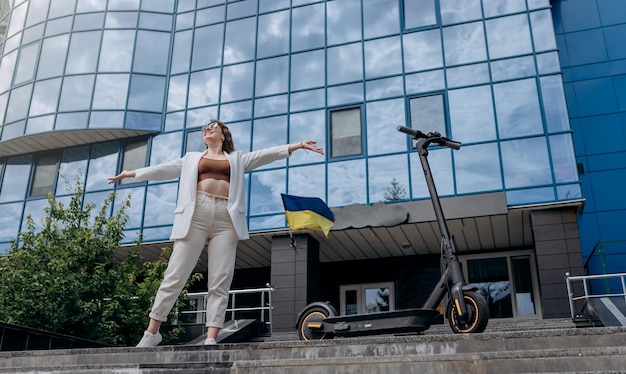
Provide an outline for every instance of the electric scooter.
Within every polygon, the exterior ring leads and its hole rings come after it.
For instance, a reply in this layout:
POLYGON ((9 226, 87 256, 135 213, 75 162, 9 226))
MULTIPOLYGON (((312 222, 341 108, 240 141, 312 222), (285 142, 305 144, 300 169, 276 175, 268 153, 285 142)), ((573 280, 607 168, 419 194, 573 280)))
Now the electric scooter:
POLYGON ((441 236, 440 258, 442 275, 422 307, 395 311, 347 315, 339 315, 334 307, 329 302, 315 302, 306 306, 299 315, 296 326, 300 340, 316 340, 331 339, 336 336, 347 337, 382 334, 399 334, 422 333, 430 327, 436 317, 440 315, 437 308, 445 298, 445 316, 454 333, 480 333, 484 331, 489 319, 489 308, 483 296, 476 292, 477 288, 466 284, 459 259, 457 245, 448 230, 427 158, 429 145, 434 144, 456 150, 460 148, 461 143, 449 139, 436 132, 425 133, 403 126, 397 126, 397 130, 411 136, 416 142, 416 146, 424 173, 441 236))

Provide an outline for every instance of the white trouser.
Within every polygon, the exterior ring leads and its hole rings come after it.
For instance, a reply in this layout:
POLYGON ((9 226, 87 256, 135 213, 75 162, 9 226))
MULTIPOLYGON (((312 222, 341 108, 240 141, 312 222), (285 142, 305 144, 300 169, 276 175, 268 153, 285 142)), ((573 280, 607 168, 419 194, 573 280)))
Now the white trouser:
POLYGON ((197 192, 195 211, 187 237, 175 241, 166 271, 153 305, 150 317, 160 321, 165 321, 193 270, 208 239, 208 269, 207 282, 208 290, 206 310, 206 325, 210 327, 223 327, 228 300, 228 294, 233 278, 238 238, 227 209, 228 200, 215 197, 203 192, 197 192))

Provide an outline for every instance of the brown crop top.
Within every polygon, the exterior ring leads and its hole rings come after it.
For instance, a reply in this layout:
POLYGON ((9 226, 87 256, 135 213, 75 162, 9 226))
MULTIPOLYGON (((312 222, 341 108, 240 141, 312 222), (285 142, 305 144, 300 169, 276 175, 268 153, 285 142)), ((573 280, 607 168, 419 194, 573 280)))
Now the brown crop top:
POLYGON ((208 178, 212 178, 225 181, 230 182, 230 164, 228 160, 218 160, 202 158, 199 163, 198 172, 198 181, 200 181, 208 178))

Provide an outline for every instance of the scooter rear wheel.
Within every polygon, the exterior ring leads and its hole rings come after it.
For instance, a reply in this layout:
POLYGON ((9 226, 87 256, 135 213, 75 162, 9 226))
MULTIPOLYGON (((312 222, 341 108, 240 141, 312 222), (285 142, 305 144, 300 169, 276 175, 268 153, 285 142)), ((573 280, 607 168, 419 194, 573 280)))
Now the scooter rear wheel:
POLYGON ((452 302, 449 302, 447 307, 446 316, 454 333, 480 333, 484 331, 487 326, 489 315, 489 309, 487 303, 481 295, 472 291, 464 291, 463 294, 468 313, 468 317, 465 321, 461 321, 452 302))
POLYGON ((329 332, 324 332, 321 327, 319 328, 313 328, 312 325, 321 325, 323 319, 327 318, 330 314, 327 309, 320 307, 313 307, 304 312, 298 331, 300 340, 321 340, 334 338, 334 334, 329 332))

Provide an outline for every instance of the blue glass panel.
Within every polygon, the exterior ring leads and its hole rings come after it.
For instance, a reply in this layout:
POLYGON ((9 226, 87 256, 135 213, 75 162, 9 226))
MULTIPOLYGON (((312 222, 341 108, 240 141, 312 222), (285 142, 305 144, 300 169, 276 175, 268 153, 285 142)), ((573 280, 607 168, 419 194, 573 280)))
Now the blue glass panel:
POLYGON ((404 63, 406 72, 423 70, 442 67, 443 65, 441 39, 439 30, 430 30, 420 32, 402 35, 403 41, 404 63))
POLYGON ((15 74, 14 83, 16 85, 33 79, 34 69, 39 48, 39 43, 35 43, 28 46, 21 48, 18 62, 15 74))
POLYGON ((172 25, 173 19, 172 15, 166 14, 140 13, 139 18, 139 28, 148 29, 153 29, 157 30, 168 31, 172 29, 172 25))
POLYGON ((367 79, 398 74, 402 73, 402 57, 399 37, 391 37, 389 38, 379 39, 365 42, 364 46, 365 60, 365 71, 367 79))
POLYGON ((262 214, 284 212, 284 209, 280 194, 286 191, 286 169, 273 170, 258 172, 254 172, 250 174, 251 181, 250 198, 250 207, 249 214, 262 214))
POLYGON ((529 187, 552 183, 552 174, 550 166, 546 141, 545 137, 537 137, 501 142, 501 148, 505 185, 506 189, 524 187, 529 187))
POLYGON ((363 10, 363 15, 364 35, 366 39, 394 34, 396 34, 400 32, 399 2, 395 0, 369 0, 363 10))
POLYGON ((102 50, 100 56, 98 67, 98 72, 130 72, 134 47, 135 31, 133 30, 106 30, 103 34, 102 50))
POLYGON ((259 0, 259 13, 262 13, 271 11, 275 10, 288 8, 290 4, 290 0, 259 0))
POLYGON ((464 24, 456 26, 447 27, 443 29, 444 48, 446 65, 453 65, 486 60, 487 56, 486 49, 484 31, 482 22, 473 22, 475 23, 464 24))
POLYGON ((549 137, 550 147, 550 152, 552 160, 552 165, 554 172, 555 181, 558 183, 571 182, 578 181, 578 177, 576 161, 571 134, 561 134, 559 135, 554 135, 549 137))
POLYGON ((346 83, 363 79, 363 52, 361 43, 356 43, 330 48, 327 51, 327 65, 333 67, 328 70, 328 84, 346 83))
POLYGON ((360 40, 361 38, 361 0, 341 0, 339 1, 331 1, 327 2, 326 16, 327 38, 328 45, 338 44, 343 43, 360 40))
POLYGON ((178 188, 178 182, 172 183, 149 185, 146 192, 146 199, 144 217, 144 226, 169 225, 173 223, 174 213, 178 188), (158 207, 158 213, 154 214, 154 207, 158 207))
POLYGON ((554 35, 554 28, 552 22, 552 16, 550 10, 544 10, 542 11, 534 12, 530 14, 531 23, 533 40, 536 52, 545 51, 553 49, 556 49, 556 41, 554 35))
POLYGON ((11 86, 14 73, 15 64, 17 56, 17 51, 11 53, 4 56, 0 65, 0 92, 4 92, 8 90, 11 86))
POLYGON ((576 105, 579 113, 571 113, 571 115, 587 116, 611 113, 617 112, 619 109, 617 101, 614 93, 613 82, 611 78, 602 78, 576 82, 573 84, 575 93, 576 105))
POLYGON ((60 34, 68 32, 71 30, 72 21, 72 17, 66 17, 62 18, 50 20, 46 24, 45 36, 48 36, 60 34))
POLYGON ((314 51, 296 54, 291 55, 291 90, 298 90, 316 87, 320 87, 324 86, 325 80, 325 54, 323 50, 314 51))
POLYGON ((482 19, 482 9, 480 0, 440 0, 439 5, 440 6, 441 20, 443 25, 454 23, 482 19))
POLYGON ((7 103, 9 94, 8 95, 8 92, 0 95, 0 119, 4 118, 4 116, 6 112, 7 103))
MULTIPOLYGON (((524 57, 513 58, 495 61, 490 62, 493 81, 499 81, 533 76, 536 74, 535 69, 535 64, 532 56, 522 56, 524 57)), ((558 55, 557 58, 557 69, 561 69, 558 65, 558 55)))
POLYGON ((182 132, 173 132, 175 133, 160 134, 152 138, 151 148, 155 151, 150 153, 149 165, 156 165, 181 157, 182 147, 182 132))
POLYGON ((492 143, 477 145, 463 146, 457 151, 453 152, 457 192, 461 194, 487 191, 502 190, 502 183, 500 167, 500 159, 497 144, 492 143))
POLYGON ((7 52, 12 51, 15 49, 19 46, 22 34, 20 33, 19 33, 7 39, 6 40, 4 44, 4 51, 7 52))
MULTIPOLYGON (((273 146, 285 144, 287 143, 287 116, 279 116, 264 119, 254 120, 252 128, 252 149, 257 150, 273 146)), ((285 166, 287 161, 283 159, 261 167, 262 168, 272 168, 285 166)))
POLYGON ((243 63, 245 64, 233 65, 224 67, 222 72, 221 95, 221 101, 224 102, 249 98, 252 96, 254 64, 252 63, 243 63))
POLYGON ((626 33, 626 24, 617 26, 610 27, 605 29, 604 38, 606 43, 608 55, 610 60, 615 60, 622 59, 626 58, 626 47, 623 41, 623 37, 626 33))
POLYGON ((404 95, 403 79, 400 75, 400 77, 395 77, 383 79, 379 79, 371 81, 366 82, 366 100, 371 100, 380 99, 404 95))
POLYGON ((176 15, 175 25, 175 29, 176 31, 188 29, 192 28, 194 24, 194 14, 193 12, 189 12, 187 13, 180 13, 176 15))
MULTIPOLYGON (((193 10, 196 4, 196 0, 180 0, 177 2, 177 6, 176 10, 179 14, 180 13, 193 10)), ((219 2, 224 3, 224 0, 222 0, 219 2)), ((206 7, 206 4, 202 4, 205 5, 206 7)))
POLYGON ((256 231, 274 229, 286 227, 285 222, 285 214, 274 215, 257 217, 249 217, 249 230, 252 232, 256 231))
POLYGON ((42 223, 42 219, 46 216, 45 208, 49 206, 47 199, 37 199, 33 200, 27 201, 24 207, 24 211, 21 224, 21 231, 27 230, 26 223, 29 215, 31 216, 35 231, 39 231, 43 229, 42 223))
POLYGON ((404 98, 372 102, 366 104, 366 120, 368 148, 368 154, 371 155, 389 153, 406 150, 406 135, 394 130, 397 125, 406 123, 404 98))
POLYGON ((169 111, 185 109, 186 107, 188 78, 187 74, 171 76, 169 82, 168 89, 167 110, 169 111))
POLYGON ((0 241, 8 241, 17 239, 20 228, 20 224, 22 216, 22 212, 24 203, 22 202, 17 203, 0 205, 0 241))
MULTIPOLYGON (((139 12, 108 12, 106 18, 105 27, 106 29, 125 28, 136 28, 138 21, 139 12)), ((169 30, 169 28, 165 30, 169 30)))
POLYGON ((30 0, 29 2, 30 6, 29 7, 25 25, 26 27, 31 26, 44 21, 47 15, 50 0, 30 0))
POLYGON ((325 106, 325 89, 316 89, 318 90, 303 91, 299 92, 291 93, 290 98, 290 110, 291 112, 310 109, 320 108, 325 106))
POLYGON ((127 74, 98 74, 96 80, 93 104, 93 109, 124 109, 126 104, 126 100, 130 76, 127 74))
POLYGON ((352 103, 359 103, 363 102, 363 83, 355 83, 346 85, 330 87, 329 86, 327 90, 328 106, 334 106, 352 103))
POLYGON ((553 201, 555 200, 553 187, 544 187, 542 188, 528 189, 512 191, 506 191, 507 205, 518 205, 533 204, 553 201))
POLYGON ((138 30, 137 37, 135 55, 135 59, 132 71, 137 72, 159 74, 165 74, 167 71, 170 42, 170 33, 152 31, 138 30))
POLYGON ((317 197, 326 202, 325 193, 326 180, 325 169, 325 165, 321 164, 315 165, 297 167, 290 167, 288 170, 288 186, 287 193, 302 196, 317 197))
POLYGON ((82 129, 87 128, 87 125, 89 114, 88 112, 75 112, 73 113, 59 113, 56 118, 55 125, 55 130, 59 130, 82 129))
POLYGON ((481 64, 477 64, 461 66, 446 69, 446 75, 449 88, 453 88, 484 83, 489 82, 490 78, 489 71, 489 67, 487 63, 483 63, 481 64))
POLYGON ((174 74, 188 71, 190 66, 192 33, 190 29, 189 31, 177 32, 174 37, 174 44, 172 56, 172 60, 170 69, 170 73, 174 74))
POLYGON ((252 118, 252 103, 251 99, 246 101, 237 102, 229 104, 220 104, 220 116, 221 120, 226 121, 234 121, 248 119, 252 118))
POLYGON ((7 110, 5 119, 5 123, 12 122, 16 120, 22 119, 26 116, 33 86, 32 83, 12 90, 10 96, 7 106, 7 110))
POLYGON ((553 76, 541 77, 540 82, 542 95, 543 105, 545 113, 546 123, 549 132, 554 132, 568 130, 570 129, 562 79, 560 75, 555 75, 553 76))
MULTIPOLYGON (((434 180, 438 195, 442 196, 454 194, 454 183, 452 163, 452 157, 451 150, 446 148, 435 149, 429 150, 428 159, 432 175, 434 180)), ((411 179, 411 195, 413 199, 429 198, 430 196, 419 157, 417 153, 413 152, 410 155, 411 179)))
POLYGON ((128 109, 133 110, 144 110, 149 111, 162 112, 163 108, 165 91, 165 77, 160 77, 136 74, 132 74, 131 80, 128 104, 128 109))
POLYGON ((84 146, 82 147, 68 148, 63 150, 62 157, 59 169, 59 176, 57 180, 56 191, 57 195, 71 192, 71 188, 75 185, 76 182, 84 183, 86 173, 89 154, 89 147, 84 146))
POLYGON ((140 1, 141 0, 109 0, 107 9, 110 10, 135 10, 139 9, 140 1))
POLYGON ((35 133, 52 131, 54 127, 54 115, 49 115, 45 116, 31 118, 28 119, 26 127, 25 134, 31 134, 35 133))
MULTIPOLYGON (((580 145, 585 151, 587 155, 594 155, 606 153, 610 154, 609 159, 617 160, 616 152, 620 152, 626 149, 626 128, 617 114, 609 114, 607 115, 593 116, 579 119, 580 125, 580 129, 574 129, 576 134, 580 135, 583 144, 580 145)), ((600 162, 615 168, 620 167, 617 165, 612 165, 609 160, 603 160, 600 162)), ((592 169, 596 169, 596 164, 592 169)))
POLYGON ((258 4, 258 0, 242 0, 235 2, 229 2, 227 5, 227 19, 232 19, 245 17, 255 15, 257 10, 258 4))
POLYGON ((94 75, 91 74, 87 75, 64 77, 59 105, 59 111, 86 110, 90 109, 91 100, 94 83, 94 75))
POLYGON ((183 112, 178 112, 174 113, 167 113, 165 123, 165 127, 164 131, 170 131, 182 129, 184 127, 185 117, 185 113, 183 112))
POLYGON ((569 32, 597 28, 601 26, 598 11, 598 6, 596 1, 592 2, 584 1, 568 1, 559 3, 560 7, 561 19, 563 23, 563 32, 569 32))
POLYGON ((255 95, 258 96, 268 95, 286 92, 288 88, 288 65, 289 61, 287 56, 280 57, 257 61, 255 77, 256 75, 255 95))
POLYGON ((328 176, 327 180, 328 186, 328 196, 327 205, 334 207, 340 207, 351 204, 358 203, 362 204, 367 203, 366 176, 365 159, 328 163, 328 176))
POLYGON ((60 90, 61 79, 59 78, 36 82, 34 87, 32 100, 30 106, 29 115, 33 116, 55 112, 60 90))
POLYGON ((568 55, 570 65, 581 65, 601 62, 605 62, 607 59, 607 49, 605 44, 603 31, 599 29, 595 29, 572 33, 565 34, 565 40, 568 46, 568 55))
POLYGON ((197 10, 195 23, 196 27, 216 23, 223 22, 225 18, 225 5, 218 6, 204 9, 197 10))
MULTIPOLYGON (((44 39, 41 52, 37 74, 37 79, 43 79, 56 76, 60 76, 63 72, 65 64, 65 60, 69 39, 69 35, 61 35, 59 36, 44 39)), ((4 66, 6 55, 2 62, 4 66)))
POLYGON ((609 0, 601 0, 597 1, 597 5, 602 26, 613 25, 623 23, 626 21, 626 9, 621 2, 617 1, 609 0))
POLYGON ((251 121, 245 121, 243 122, 229 123, 228 126, 231 132, 235 147, 235 149, 243 152, 247 152, 251 151, 251 121))
POLYGON ((291 47, 292 51, 298 51, 323 47, 325 43, 325 37, 324 26, 325 22, 324 11, 324 3, 320 3, 307 6, 292 9, 291 38, 291 47))
POLYGON ((0 202, 4 202, 20 200, 24 199, 28 190, 28 183, 30 175, 32 159, 31 156, 18 156, 10 158, 6 161, 2 183, 0 187, 0 202))
POLYGON ((487 38, 490 58, 493 59, 513 56, 518 55, 527 54, 532 52, 532 46, 527 14, 512 16, 488 20, 486 22, 487 38))
POLYGON ((124 128, 132 129, 154 131, 160 131, 161 129, 162 115, 159 113, 149 113, 127 112, 124 128))
POLYGON ((43 35, 44 28, 44 24, 43 23, 38 25, 25 30, 24 30, 21 43, 23 45, 25 45, 37 40, 38 41, 43 35))
MULTIPOLYGON (((101 29, 103 25, 104 21, 104 13, 93 13, 89 14, 79 14, 74 17, 73 31, 77 31, 92 30, 101 29)), ((135 15, 135 23, 130 27, 136 27, 136 13, 135 15)))
POLYGON ((538 134, 543 132, 543 127, 535 78, 498 84, 493 86, 494 92, 499 133, 501 138, 538 134))
MULTIPOLYGON (((143 206, 144 202, 145 188, 142 186, 133 188, 119 189, 117 191, 117 195, 114 200, 113 208, 113 212, 117 212, 121 208, 123 203, 128 199, 130 200, 130 207, 125 207, 125 213, 129 216, 125 226, 126 229, 135 228, 140 228, 143 216, 143 206)), ((161 208, 159 204, 159 213, 161 213, 161 208)))
POLYGON ((409 103, 410 109, 410 128, 417 129, 425 133, 433 131, 446 135, 446 126, 443 95, 439 94, 418 97, 410 99, 409 103))
POLYGON ((613 78, 615 83, 615 90, 618 102, 619 107, 621 112, 626 112, 626 78, 625 74, 620 76, 616 76, 613 78))
POLYGON ((489 17, 514 13, 526 10, 525 0, 483 0, 483 6, 486 17, 489 17))
POLYGON ((228 22, 226 25, 226 33, 224 45, 224 63, 235 63, 250 60, 254 58, 254 39, 250 35, 255 35, 256 27, 256 18, 254 17, 228 22))
POLYGON ((403 3, 404 7, 403 11, 404 19, 404 25, 405 29, 409 29, 423 27, 437 24, 436 4, 434 0, 404 0, 403 3))
POLYGON ((281 30, 288 30, 290 18, 288 10, 259 16, 258 21, 257 46, 257 57, 260 58, 288 53, 289 49, 289 33, 285 32, 281 32, 281 30))
POLYGON ((19 137, 21 137, 25 132, 25 120, 20 120, 22 121, 15 122, 11 124, 5 124, 3 127, 2 136, 1 141, 5 141, 19 137))
POLYGON ((101 31, 90 31, 88 32, 73 33, 71 38, 65 73, 68 74, 73 74, 90 73, 95 72, 100 49, 100 45, 101 31))
MULTIPOLYGON (((187 132, 185 148, 184 152, 200 152, 206 150, 206 145, 203 140, 203 134, 200 129, 196 131, 187 132)), ((205 120, 204 124, 208 123, 205 120)))
POLYGON ((527 0, 529 10, 530 9, 535 9, 549 7, 550 5, 550 0, 527 0))
POLYGON ((268 97, 255 99, 254 104, 254 117, 260 117, 281 114, 288 112, 288 94, 281 95, 268 97))
POLYGON ((406 154, 400 154, 391 156, 368 158, 368 186, 369 202, 372 203, 383 201, 404 200, 409 198, 409 187, 408 164, 406 154), (394 183, 397 183, 398 190, 395 194, 390 191, 394 183))
POLYGON ((119 142, 110 142, 108 143, 95 144, 92 148, 86 178, 85 191, 90 191, 102 189, 111 189, 113 185, 108 185, 107 177, 118 173, 117 166, 119 146, 119 142))
POLYGON ((90 114, 89 128, 122 128, 124 123, 124 117, 125 113, 121 111, 110 111, 102 112, 92 111, 90 114))
MULTIPOLYGON (((22 30, 24 26, 28 4, 28 2, 24 2, 16 6, 12 9, 11 16, 9 20, 6 35, 11 36, 22 30)), ((3 11, 4 15, 8 9, 3 11)))
MULTIPOLYGON (((155 241, 161 241, 169 239, 171 232, 172 226, 170 225, 168 226, 152 228, 147 228, 143 230, 143 237, 144 242, 155 241)), ((137 233, 134 229, 131 233, 124 235, 129 235, 124 239, 127 243, 131 243, 135 241, 137 237, 137 233)))
POLYGON ((451 131, 452 138, 463 143, 480 141, 493 140, 496 138, 494 114, 492 100, 491 91, 489 86, 482 86, 449 91, 448 95, 451 131))
MULTIPOLYGON (((220 73, 219 69, 212 69, 193 73, 191 74, 189 82, 189 90, 188 107, 194 107, 210 105, 218 103, 220 82, 220 73)), ((182 91, 176 94, 184 94, 184 91, 182 91)), ((181 99, 184 100, 184 95, 181 99)))
POLYGON ((405 76, 406 94, 416 94, 434 91, 443 90, 445 87, 445 82, 443 70, 436 70, 420 73, 410 74, 405 76))
MULTIPOLYGON (((289 117, 289 143, 297 143, 303 140, 312 140, 316 141, 318 147, 326 148, 326 114, 324 110, 319 110, 293 114, 289 117)), ((322 162, 325 158, 313 152, 299 151, 292 154, 288 161, 290 166, 307 163, 318 162, 322 162)))

